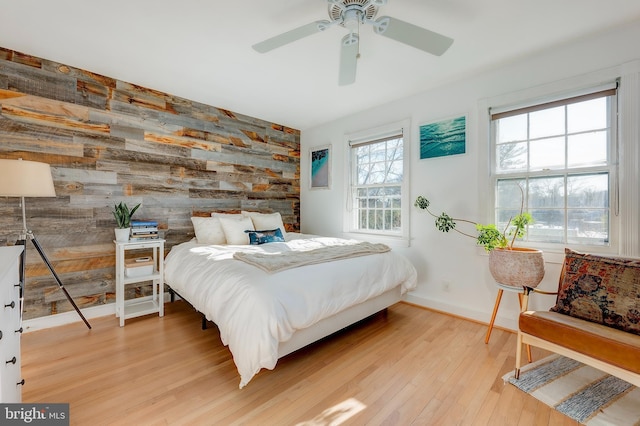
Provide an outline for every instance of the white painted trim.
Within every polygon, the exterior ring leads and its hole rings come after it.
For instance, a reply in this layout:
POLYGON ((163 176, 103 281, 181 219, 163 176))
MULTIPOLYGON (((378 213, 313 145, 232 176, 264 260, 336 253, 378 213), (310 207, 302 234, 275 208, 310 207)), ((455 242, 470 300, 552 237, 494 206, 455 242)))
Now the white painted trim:
MULTIPOLYGON (((84 327, 82 320, 74 310, 58 314, 26 320, 22 322, 23 333, 47 329, 78 322, 84 327)), ((118 324, 115 318, 115 302, 103 305, 86 308, 81 310, 82 314, 88 319, 114 315, 114 326, 118 324)), ((169 301, 170 297, 169 293, 165 292, 164 297, 165 303, 169 301)))
MULTIPOLYGON (((410 294, 406 294, 403 298, 404 301, 438 311, 479 322, 488 325, 490 319, 490 315, 484 311, 467 309, 462 307, 427 298, 420 295, 410 294)), ((516 311, 515 316, 504 316, 499 309, 494 325, 502 328, 516 332, 517 330, 518 313, 516 311)))

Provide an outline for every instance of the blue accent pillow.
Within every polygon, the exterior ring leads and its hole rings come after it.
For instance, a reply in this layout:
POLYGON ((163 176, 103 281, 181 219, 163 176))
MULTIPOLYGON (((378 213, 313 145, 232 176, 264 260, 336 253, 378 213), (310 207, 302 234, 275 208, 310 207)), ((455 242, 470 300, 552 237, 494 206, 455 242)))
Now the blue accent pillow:
POLYGON ((248 233, 250 245, 258 245, 267 243, 278 242, 285 242, 284 238, 280 228, 277 228, 273 230, 256 230, 258 231, 247 230, 244 232, 248 233))

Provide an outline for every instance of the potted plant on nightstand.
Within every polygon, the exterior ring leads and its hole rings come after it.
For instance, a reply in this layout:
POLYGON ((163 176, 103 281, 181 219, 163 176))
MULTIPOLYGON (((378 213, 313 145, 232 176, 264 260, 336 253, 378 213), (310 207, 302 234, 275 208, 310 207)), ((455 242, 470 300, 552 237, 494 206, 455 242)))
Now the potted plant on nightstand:
POLYGON ((520 288, 524 286, 534 288, 539 284, 544 276, 544 262, 541 250, 530 248, 517 248, 513 246, 517 239, 524 237, 528 225, 534 221, 529 213, 523 212, 524 198, 520 187, 522 197, 521 202, 520 213, 510 219, 503 231, 499 230, 495 224, 482 225, 472 221, 453 218, 447 214, 436 215, 429 210, 430 201, 422 196, 418 196, 414 205, 419 208, 425 210, 435 218, 436 228, 443 232, 456 231, 463 235, 476 239, 477 244, 482 246, 489 254, 489 268, 494 279, 500 284, 520 288), (466 222, 474 225, 477 232, 476 236, 457 230, 455 221, 466 222))
POLYGON ((135 212, 140 206, 140 203, 131 209, 124 203, 120 202, 119 204, 115 205, 112 212, 116 220, 117 226, 115 229, 116 241, 119 242, 127 242, 129 238, 131 222, 131 218, 135 212))

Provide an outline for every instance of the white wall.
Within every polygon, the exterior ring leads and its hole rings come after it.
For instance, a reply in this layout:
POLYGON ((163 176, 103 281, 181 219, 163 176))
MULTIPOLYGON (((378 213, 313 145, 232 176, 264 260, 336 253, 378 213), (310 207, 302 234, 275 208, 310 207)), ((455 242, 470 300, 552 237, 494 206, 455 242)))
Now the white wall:
MULTIPOLYGON (((301 232, 335 236, 342 236, 345 199, 346 150, 344 140, 346 134, 406 119, 411 119, 411 200, 422 194, 432 201, 432 210, 482 222, 492 222, 482 195, 487 191, 488 168, 486 106, 496 101, 507 102, 512 98, 524 96, 532 98, 571 86, 589 84, 627 74, 631 89, 630 103, 634 103, 632 126, 624 132, 628 142, 638 143, 637 111, 638 85, 638 60, 640 53, 634 42, 640 38, 640 21, 598 36, 554 48, 452 84, 378 107, 302 132, 301 193, 301 232), (418 160, 418 125, 462 114, 468 114, 467 153, 460 156, 425 160, 418 160), (308 186, 309 148, 332 144, 333 152, 331 189, 309 191, 308 186)), ((411 207, 411 246, 407 248, 394 248, 407 256, 418 269, 419 281, 418 288, 407 297, 411 302, 485 322, 489 321, 497 290, 488 270, 488 258, 473 240, 454 233, 444 234, 435 229, 432 218, 424 212, 411 207)), ((505 292, 496 323, 514 330, 518 311, 517 296, 505 292)), ((555 290, 560 270, 561 253, 545 253, 546 275, 540 289, 555 290)), ((530 306, 546 309, 554 303, 554 297, 535 295, 530 306)), ((626 176, 637 184, 637 172, 630 170, 626 176)), ((628 164, 639 164, 637 152, 632 150, 634 157, 628 164)), ((636 201, 627 210, 637 213, 636 201)))

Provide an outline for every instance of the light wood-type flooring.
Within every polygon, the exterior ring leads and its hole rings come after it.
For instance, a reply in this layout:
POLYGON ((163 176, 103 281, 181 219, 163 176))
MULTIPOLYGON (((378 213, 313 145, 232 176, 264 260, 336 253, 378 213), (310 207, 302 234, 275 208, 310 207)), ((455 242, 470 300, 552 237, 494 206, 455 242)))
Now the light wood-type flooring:
MULTIPOLYGON (((229 350, 221 344, 217 328, 212 324, 205 332, 200 329, 200 315, 183 302, 167 303, 165 318, 152 315, 130 320, 121 329, 115 316, 91 319, 92 331, 79 323, 24 334, 22 342, 24 388, 23 402, 70 403, 71 425, 241 425, 577 425, 573 421, 508 384, 500 378, 514 366, 515 334, 495 328, 489 344, 484 343, 486 326, 403 303, 392 306, 385 315, 379 314, 329 338, 281 359, 273 371, 263 370, 242 390, 238 390, 239 378, 229 350)), ((534 348, 534 359, 546 355, 534 348)))

